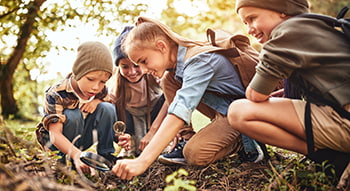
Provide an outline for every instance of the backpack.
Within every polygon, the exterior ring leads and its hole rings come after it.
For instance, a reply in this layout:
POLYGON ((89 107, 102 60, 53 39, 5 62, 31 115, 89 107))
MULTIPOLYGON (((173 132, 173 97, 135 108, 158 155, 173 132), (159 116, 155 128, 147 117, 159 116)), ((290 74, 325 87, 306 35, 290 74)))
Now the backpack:
MULTIPOLYGON (((350 113, 341 107, 340 108, 339 104, 322 97, 318 94, 310 91, 307 84, 309 82, 298 79, 298 76, 294 76, 296 77, 291 81, 296 82, 296 84, 291 84, 288 79, 285 88, 286 97, 293 98, 301 98, 299 93, 303 92, 307 98, 307 101, 305 111, 305 128, 307 145, 308 149, 308 153, 307 157, 315 162, 320 164, 324 161, 328 161, 328 163, 334 165, 335 174, 338 179, 343 178, 342 175, 344 171, 350 163, 350 153, 345 153, 337 151, 330 149, 320 149, 314 153, 314 143, 312 127, 311 118, 311 114, 310 99, 312 103, 313 100, 326 105, 330 106, 342 117, 350 120, 350 113)), ((345 15, 349 8, 345 6, 338 14, 336 18, 324 15, 310 13, 294 16, 297 17, 312 18, 322 20, 330 26, 334 27, 334 29, 342 32, 350 44, 350 18, 344 18, 345 15)), ((328 175, 333 175, 333 170, 327 167, 325 170, 328 175)))
POLYGON ((333 27, 337 30, 342 29, 339 31, 342 31, 349 42, 350 44, 350 18, 344 18, 344 17, 349 9, 348 7, 345 7, 341 9, 341 11, 337 14, 336 18, 329 16, 318 14, 311 13, 301 14, 294 17, 296 17, 313 18, 318 19, 323 21, 329 25, 333 27))
POLYGON ((255 73, 255 67, 259 61, 258 57, 259 53, 251 46, 248 37, 243 35, 237 34, 232 34, 228 32, 221 30, 214 30, 209 28, 207 31, 207 38, 208 42, 203 46, 197 46, 189 47, 185 56, 185 60, 198 54, 204 52, 218 53, 226 57, 236 68, 240 77, 243 86, 246 88, 253 77, 255 73))
MULTIPOLYGON (((338 103, 334 103, 334 101, 321 97, 316 93, 310 92, 308 86, 308 82, 297 78, 292 79, 295 84, 288 83, 285 88, 287 89, 291 88, 290 95, 287 92, 286 96, 292 98, 297 98, 301 92, 305 93, 308 99, 312 101, 315 100, 320 103, 331 106, 334 110, 338 112, 343 118, 350 120, 350 113, 341 108, 338 103), (296 93, 296 95, 293 94, 296 93)), ((349 42, 350 44, 350 18, 344 18, 345 15, 349 8, 345 6, 338 14, 336 18, 329 16, 318 14, 309 13, 297 15, 296 17, 312 18, 322 20, 330 26, 334 27, 334 31, 335 30, 341 31, 349 42)), ((308 140, 308 150, 313 152, 313 138, 309 137, 308 140)), ((310 126, 310 132, 306 133, 309 134, 313 131, 310 126)), ((308 121, 304 124, 309 124, 312 122, 308 121)), ((308 129, 308 125, 306 125, 306 129, 308 129)), ((307 117, 306 120, 310 120, 307 117)), ((312 135, 307 136, 312 136, 312 135)))

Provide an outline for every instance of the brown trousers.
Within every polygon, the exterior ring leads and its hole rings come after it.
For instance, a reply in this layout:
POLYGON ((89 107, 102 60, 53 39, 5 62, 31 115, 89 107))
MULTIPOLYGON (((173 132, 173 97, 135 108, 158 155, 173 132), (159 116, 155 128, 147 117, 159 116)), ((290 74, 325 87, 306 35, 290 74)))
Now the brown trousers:
MULTIPOLYGON (((196 109, 210 119, 211 119, 211 123, 201 129, 196 133, 194 131, 191 125, 189 126, 185 126, 178 132, 182 137, 189 140, 185 146, 183 152, 185 158, 189 164, 202 166, 207 165, 220 159, 227 155, 238 152, 242 147, 242 142, 241 137, 239 132, 230 127, 226 116, 223 115, 214 110, 203 103, 200 103, 196 109)), ((180 83, 174 79, 174 72, 168 72, 164 74, 161 82, 161 86, 163 90, 165 97, 166 101, 170 104, 175 96, 177 90, 181 88, 181 83, 180 83)))

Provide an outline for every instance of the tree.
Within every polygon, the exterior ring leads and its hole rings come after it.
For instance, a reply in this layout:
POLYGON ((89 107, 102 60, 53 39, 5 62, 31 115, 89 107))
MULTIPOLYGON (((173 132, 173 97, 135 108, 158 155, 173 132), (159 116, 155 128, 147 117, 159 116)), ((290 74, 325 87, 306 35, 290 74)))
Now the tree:
POLYGON ((167 0, 167 7, 163 10, 162 15, 162 20, 173 30, 178 33, 189 38, 198 40, 202 40, 206 38, 205 33, 207 28, 218 28, 226 30, 235 33, 242 32, 243 25, 234 11, 235 1, 215 0, 167 0), (186 5, 182 4, 186 2, 186 5), (185 6, 188 9, 184 9, 185 6))
MULTIPOLYGON (((1 106, 0 110, 6 119, 11 115, 16 115, 28 105, 32 108, 38 105, 34 103, 38 89, 43 90, 37 87, 38 83, 36 79, 29 73, 36 68, 42 74, 46 72, 45 63, 42 62, 42 58, 46 56, 49 51, 53 49, 64 49, 67 47, 55 47, 48 39, 46 34, 50 31, 63 31, 69 27, 73 27, 89 23, 96 25, 98 34, 106 36, 114 35, 113 38, 120 33, 124 25, 134 23, 136 17, 147 11, 148 6, 144 4, 129 3, 125 0, 78 0, 74 1, 64 0, 0 0, 0 92, 1 106), (20 98, 20 102, 16 99, 20 98)), ((215 28, 221 28, 234 33, 246 33, 246 28, 241 22, 234 11, 235 1, 215 0, 167 0, 167 5, 162 13, 161 20, 181 35, 194 39, 205 39, 205 31, 208 27, 215 28), (185 9, 184 3, 188 3, 191 9, 185 9), (180 3, 180 6, 175 6, 180 3)), ((337 1, 331 0, 320 1, 316 0, 310 0, 312 12, 320 13, 335 16, 342 7, 348 4, 347 0, 341 0, 337 1)))
MULTIPOLYGON (((208 27, 215 28, 220 28, 235 33, 242 33, 246 34, 246 27, 242 23, 237 15, 234 11, 235 5, 235 1, 215 0, 167 0, 167 5, 162 13, 162 20, 177 33, 188 37, 194 39, 198 38, 203 39, 203 36, 198 37, 198 34, 205 34, 205 32, 208 27), (180 2, 180 6, 176 6, 176 2, 180 2)), ((325 0, 321 1, 317 0, 309 0, 310 2, 311 12, 334 16, 345 6, 350 6, 347 0, 325 0)), ((350 16, 350 13, 346 14, 350 16)))
MULTIPOLYGON (((26 45, 33 30, 34 26, 35 19, 41 6, 45 0, 37 0, 28 5, 27 13, 23 15, 24 21, 23 25, 20 27, 19 36, 17 40, 17 44, 14 49, 10 57, 6 63, 1 65, 0 81, 1 105, 3 109, 3 114, 6 118, 10 114, 14 114, 18 112, 19 109, 13 96, 13 87, 12 83, 13 75, 20 61, 24 54, 26 45)), ((17 7, 2 15, 2 17, 6 17, 19 10, 21 8, 17 7)))
MULTIPOLYGON (((309 0, 310 2, 310 6, 311 12, 328 15, 335 17, 340 10, 345 6, 350 6, 349 1, 347 0, 336 0, 338 1, 332 0, 321 0, 323 1, 317 0, 309 0)), ((350 17, 350 13, 347 13, 348 17, 350 17)))
MULTIPOLYGON (((52 47, 51 41, 47 40, 46 32, 51 31, 65 30, 66 27, 72 27, 82 23, 91 22, 98 26, 98 30, 99 34, 116 35, 119 29, 115 28, 125 23, 130 23, 137 16, 147 9, 147 6, 143 4, 127 4, 124 0, 108 1, 97 0, 77 1, 71 1, 67 0, 61 1, 31 0, 16 0, 12 1, 4 0, 0 0, 0 32, 1 36, 0 43, 5 46, 1 47, 0 84, 0 91, 2 115, 7 118, 11 115, 17 115, 19 111, 19 107, 14 96, 14 84, 21 73, 22 77, 26 79, 24 83, 17 86, 26 85, 25 83, 36 83, 36 80, 30 80, 30 71, 35 68, 44 69, 44 63, 40 62, 40 58, 46 57, 47 52, 54 48, 58 49, 63 47, 52 47)), ((35 95, 35 91, 30 95, 35 95)), ((33 91, 29 88, 28 91, 33 91)))

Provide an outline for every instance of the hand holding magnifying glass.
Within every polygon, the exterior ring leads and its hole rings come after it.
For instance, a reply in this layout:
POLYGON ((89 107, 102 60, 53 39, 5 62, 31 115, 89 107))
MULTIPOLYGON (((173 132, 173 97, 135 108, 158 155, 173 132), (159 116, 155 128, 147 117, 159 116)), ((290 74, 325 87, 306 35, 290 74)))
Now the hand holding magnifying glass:
MULTIPOLYGON (((122 121, 118 121, 114 123, 113 128, 115 132, 115 136, 118 137, 124 134, 125 130, 126 130, 126 126, 124 122, 122 121)), ((116 149, 115 147, 115 151, 116 152, 112 153, 112 155, 117 157, 121 151, 122 149, 122 147, 118 145, 116 149)))
MULTIPOLYGON (((101 171, 109 171, 112 169, 113 165, 111 162, 102 156, 94 153, 93 152, 85 151, 86 152, 81 152, 80 156, 80 160, 91 167, 101 171)), ((125 123, 121 121, 118 121, 114 123, 113 127, 116 133, 116 136, 119 136, 124 134, 126 127, 125 123)), ((119 146, 117 147, 115 152, 110 155, 112 155, 116 157, 120 152, 122 148, 123 147, 119 146)))

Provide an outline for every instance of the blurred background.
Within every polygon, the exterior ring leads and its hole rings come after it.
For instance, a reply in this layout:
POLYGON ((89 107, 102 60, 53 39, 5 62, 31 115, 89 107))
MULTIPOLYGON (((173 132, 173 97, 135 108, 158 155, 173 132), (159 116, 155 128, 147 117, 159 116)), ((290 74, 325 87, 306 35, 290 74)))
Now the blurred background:
MULTIPOLYGON (((44 91, 52 84, 62 79, 69 73, 76 54, 76 49, 80 43, 90 40, 99 40, 111 48, 115 39, 126 25, 133 25, 137 16, 145 16, 160 20, 181 35, 198 40, 205 39, 205 32, 208 27, 225 29, 230 32, 246 34, 246 28, 241 22, 234 11, 235 0, 153 0, 149 1, 135 0, 77 0, 73 1, 65 0, 0 0, 0 7, 0 112, 3 119, 21 119, 39 121, 42 114, 42 109, 44 91)), ((311 12, 335 16, 343 6, 349 6, 348 0, 311 0, 311 12)), ((259 49, 259 45, 251 38, 254 47, 259 49)))

